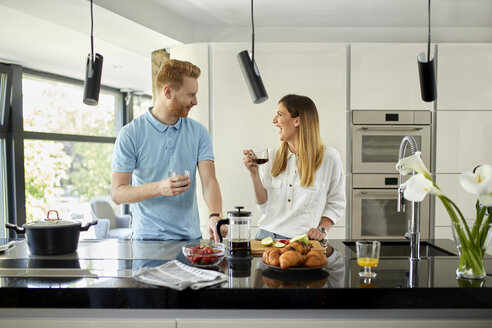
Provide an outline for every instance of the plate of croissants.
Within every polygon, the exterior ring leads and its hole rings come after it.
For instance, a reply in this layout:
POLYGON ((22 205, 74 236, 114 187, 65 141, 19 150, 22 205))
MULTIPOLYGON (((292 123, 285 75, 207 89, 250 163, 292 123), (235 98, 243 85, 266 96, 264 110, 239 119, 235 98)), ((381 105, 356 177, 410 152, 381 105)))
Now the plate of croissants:
POLYGON ((313 250, 305 243, 301 241, 295 241, 290 243, 282 248, 273 247, 264 251, 263 254, 263 261, 270 269, 285 271, 296 271, 317 270, 322 268, 327 265, 327 260, 326 255, 322 252, 317 250, 313 250))

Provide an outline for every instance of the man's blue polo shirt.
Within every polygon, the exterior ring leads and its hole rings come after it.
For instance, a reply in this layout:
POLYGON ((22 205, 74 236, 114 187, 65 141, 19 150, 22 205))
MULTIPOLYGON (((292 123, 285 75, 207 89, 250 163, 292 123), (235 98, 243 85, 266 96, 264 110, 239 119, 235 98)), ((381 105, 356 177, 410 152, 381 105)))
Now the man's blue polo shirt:
POLYGON ((198 162, 208 160, 214 161, 213 149, 209 134, 202 124, 189 118, 181 118, 172 126, 165 125, 156 119, 149 110, 122 128, 115 143, 111 169, 115 172, 132 172, 132 185, 136 186, 158 181, 168 177, 171 171, 183 173, 186 169, 190 172, 191 188, 178 196, 158 196, 130 205, 133 217, 133 239, 150 239, 173 240, 196 239, 201 237, 200 226, 196 194, 196 174, 198 162))

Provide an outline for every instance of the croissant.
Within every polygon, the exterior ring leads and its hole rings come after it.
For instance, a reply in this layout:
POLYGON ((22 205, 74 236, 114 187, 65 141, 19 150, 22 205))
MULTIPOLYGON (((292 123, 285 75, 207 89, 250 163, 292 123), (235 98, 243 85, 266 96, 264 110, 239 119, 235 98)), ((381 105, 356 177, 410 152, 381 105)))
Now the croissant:
POLYGON ((281 254, 289 250, 293 250, 298 252, 302 254, 302 255, 306 255, 309 252, 310 248, 306 243, 299 241, 295 241, 291 243, 282 248, 281 254))
POLYGON ((263 262, 266 264, 274 266, 280 266, 280 262, 279 259, 280 255, 280 251, 278 248, 274 248, 272 249, 268 249, 263 252, 263 262))
POLYGON ((292 250, 289 250, 280 255, 280 266, 282 269, 286 269, 290 267, 298 267, 303 265, 304 261, 304 256, 300 253, 296 251, 292 250))
POLYGON ((321 267, 326 265, 327 263, 327 259, 325 254, 319 251, 313 250, 311 250, 306 254, 305 259, 304 266, 310 268, 321 267))

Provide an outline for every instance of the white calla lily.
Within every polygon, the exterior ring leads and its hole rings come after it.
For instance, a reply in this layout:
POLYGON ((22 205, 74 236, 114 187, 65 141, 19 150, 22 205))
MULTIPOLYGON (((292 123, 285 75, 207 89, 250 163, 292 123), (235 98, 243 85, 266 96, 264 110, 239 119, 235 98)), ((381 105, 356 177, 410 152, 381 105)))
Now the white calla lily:
POLYGON ((422 174, 428 179, 432 179, 429 171, 423 162, 420 156, 422 152, 418 151, 412 155, 404 158, 398 161, 396 165, 396 169, 401 173, 399 174, 405 175, 413 172, 414 171, 418 173, 422 174))
POLYGON ((491 193, 481 195, 479 196, 478 197, 479 202, 484 206, 488 207, 492 207, 492 192, 489 192, 491 193))
POLYGON ((413 176, 409 179, 403 184, 401 186, 404 190, 404 198, 410 201, 419 202, 423 200, 427 194, 441 195, 441 193, 438 189, 433 186, 433 182, 425 177, 424 174, 419 173, 413 176))
MULTIPOLYGON (((480 197, 485 196, 484 198, 488 198, 486 196, 492 197, 491 195, 492 191, 492 165, 485 164, 478 167, 475 171, 475 173, 471 172, 465 172, 460 175, 460 183, 463 188, 468 192, 473 194, 480 198, 480 197)), ((491 206, 490 204, 485 206, 491 206)))

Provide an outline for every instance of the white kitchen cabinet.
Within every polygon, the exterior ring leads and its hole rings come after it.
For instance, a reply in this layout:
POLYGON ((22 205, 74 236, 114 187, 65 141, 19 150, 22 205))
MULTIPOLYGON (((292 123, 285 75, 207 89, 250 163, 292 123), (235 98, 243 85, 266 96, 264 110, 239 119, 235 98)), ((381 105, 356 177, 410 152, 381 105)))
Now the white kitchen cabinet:
POLYGON ((492 43, 481 44, 462 43, 460 44, 438 44, 438 67, 437 71, 438 89, 437 110, 492 110, 492 43))
POLYGON ((329 231, 328 236, 328 240, 333 239, 346 239, 347 235, 346 229, 345 226, 346 225, 345 221, 342 221, 333 226, 332 227, 329 231))
POLYGON ((475 166, 487 163, 492 165, 492 151, 490 151, 490 147, 492 119, 492 111, 437 111, 436 116, 436 173, 461 173, 465 171, 471 171, 475 166))
POLYGON ((362 326, 366 328, 412 328, 416 326, 440 328, 460 328, 464 326, 481 328, 490 327, 492 322, 488 316, 478 314, 476 309, 459 311, 458 316, 450 310, 444 313, 425 309, 419 310, 333 310, 329 309, 311 310, 212 310, 203 309, 181 310, 171 310, 167 309, 157 310, 92 309, 39 309, 8 309, 7 315, 0 316, 1 328, 59 328, 63 327, 86 328, 132 328, 137 327, 154 328, 228 328, 232 327, 239 328, 259 327, 280 328, 317 328, 321 327, 332 328, 358 328, 362 326))
MULTIPOLYGON (((475 217, 475 209, 476 197, 462 188, 459 181, 460 174, 436 174, 436 183, 446 195, 448 197, 454 202, 455 202, 462 212, 465 218, 469 218, 471 219, 475 217)), ((436 198, 436 206, 435 227, 451 227, 451 220, 440 200, 436 198)), ((452 233, 450 229, 448 233, 452 233)))
MULTIPOLYGON (((492 151, 490 151, 490 126, 492 126, 492 111, 473 111, 467 110, 453 111, 441 110, 436 112, 436 182, 446 195, 457 204, 465 217, 471 219, 475 217, 475 210, 476 197, 463 189, 460 184, 458 176, 465 171, 471 171, 479 164, 492 164, 492 151)), ((436 199, 435 214, 435 229, 434 234, 435 238, 443 238, 452 239, 451 221, 440 200, 436 199)), ((492 253, 492 245, 490 245, 486 253, 492 253)))
POLYGON ((478 320, 470 321, 459 319, 444 319, 440 318, 439 321, 430 319, 425 320, 421 319, 416 320, 412 319, 369 319, 365 318, 349 319, 347 318, 343 319, 333 318, 335 319, 315 320, 309 319, 299 320, 273 319, 257 320, 253 319, 207 320, 177 320, 177 328, 193 328, 197 327, 204 328, 227 328, 231 327, 240 328, 258 327, 281 328, 295 328, 299 327, 308 328, 317 328, 321 327, 332 328, 358 328, 362 326, 366 328, 391 328, 395 327, 406 328, 412 328, 417 326, 424 327, 446 328, 459 327, 470 324, 474 327, 489 327, 491 322, 486 320, 478 320))
MULTIPOLYGON (((113 318, 102 318, 79 319, 62 320, 55 318, 42 318, 40 319, 12 319, 2 320, 2 328, 9 328, 28 327, 45 328, 69 327, 114 328, 156 327, 163 328, 193 328, 197 327, 204 328, 228 328, 232 326, 239 328, 247 328, 257 326, 267 326, 270 328, 296 328, 300 326, 308 328, 329 327, 352 328, 356 328, 360 327, 360 320, 341 319, 311 320, 304 319, 292 320, 266 319, 262 320, 248 319, 220 319, 216 320, 202 319, 185 319, 171 320, 159 319, 155 320, 137 319, 129 319, 121 320, 113 318)), ((470 325, 470 320, 439 320, 438 325, 435 320, 412 320, 364 319, 364 327, 370 328, 375 327, 407 327, 411 328, 417 325, 422 325, 426 326, 430 324, 434 327, 460 327, 466 324, 470 325)), ((483 320, 473 321, 473 327, 489 327, 491 321, 483 320)))
MULTIPOLYGON (((436 115, 436 182, 446 195, 457 204, 466 218, 474 218, 474 207, 476 198, 461 187, 459 180, 460 174, 465 171, 472 171, 475 166, 485 163, 492 163, 492 152, 488 151, 489 143, 487 136, 488 126, 492 125, 492 111, 438 111, 436 115)), ((444 238, 443 234, 437 235, 438 227, 448 226, 447 237, 451 232, 451 221, 440 201, 436 198, 435 214, 436 238, 444 238)))
POLYGON ((89 318, 72 318, 68 319, 52 318, 44 318, 28 319, 2 319, 1 324, 2 328, 62 328, 70 327, 73 328, 139 328, 143 327, 148 328, 177 328, 176 320, 168 319, 148 320, 140 318, 141 319, 131 319, 127 318, 123 319, 119 319, 115 317, 111 318, 99 318, 95 317, 89 318))
POLYGON ((435 229, 435 237, 433 238, 440 239, 446 239, 453 240, 453 236, 451 228, 451 226, 436 226, 435 229))
POLYGON ((432 102, 424 102, 421 97, 417 58, 418 54, 427 50, 426 43, 389 44, 371 43, 363 44, 357 43, 351 45, 350 84, 350 107, 354 110, 432 110, 432 102))

